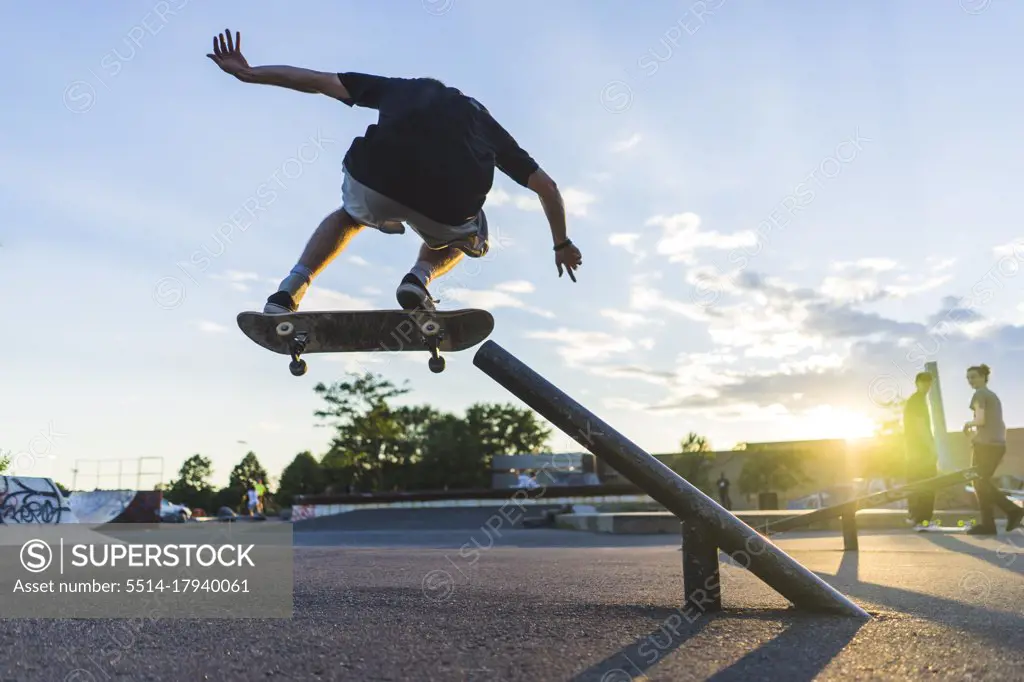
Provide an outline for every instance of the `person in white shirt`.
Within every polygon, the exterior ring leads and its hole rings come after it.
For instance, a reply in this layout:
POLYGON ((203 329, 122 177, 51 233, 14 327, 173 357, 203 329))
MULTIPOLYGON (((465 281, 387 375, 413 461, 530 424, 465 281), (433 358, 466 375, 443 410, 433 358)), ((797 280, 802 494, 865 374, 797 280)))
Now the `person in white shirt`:
POLYGON ((518 481, 518 488, 535 488, 539 486, 532 472, 523 472, 519 474, 518 481))
POLYGON ((259 498, 254 485, 251 485, 247 491, 248 499, 248 505, 249 515, 253 516, 259 504, 259 498))

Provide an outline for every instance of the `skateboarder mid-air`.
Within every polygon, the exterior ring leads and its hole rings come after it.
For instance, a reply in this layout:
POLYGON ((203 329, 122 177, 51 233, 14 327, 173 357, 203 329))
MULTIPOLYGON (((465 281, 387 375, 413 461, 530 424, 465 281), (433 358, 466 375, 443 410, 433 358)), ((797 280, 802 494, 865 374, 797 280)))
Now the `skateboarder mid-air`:
POLYGON ((239 32, 233 39, 229 30, 213 39, 213 54, 207 55, 224 71, 243 82, 278 86, 306 93, 327 95, 347 105, 378 109, 378 122, 353 141, 344 159, 341 207, 325 217, 309 240, 296 265, 268 299, 263 312, 271 314, 294 312, 314 278, 367 226, 388 234, 403 234, 406 223, 423 241, 416 263, 398 286, 396 297, 402 309, 434 309, 434 302, 427 289, 432 280, 450 271, 465 255, 479 259, 488 251, 487 220, 482 208, 491 187, 495 168, 538 195, 552 232, 555 264, 560 277, 565 269, 575 282, 573 271, 583 263, 579 249, 568 239, 563 200, 555 183, 479 102, 432 78, 396 78, 355 73, 324 72, 289 66, 250 66, 241 53, 239 32))

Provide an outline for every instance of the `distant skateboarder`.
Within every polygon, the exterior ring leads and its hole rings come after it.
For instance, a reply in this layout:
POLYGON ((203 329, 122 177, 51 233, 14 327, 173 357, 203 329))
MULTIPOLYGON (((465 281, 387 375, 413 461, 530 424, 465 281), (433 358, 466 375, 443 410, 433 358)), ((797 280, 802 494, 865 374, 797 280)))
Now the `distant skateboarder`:
POLYGON ((723 471, 717 481, 718 490, 721 503, 724 508, 731 511, 732 507, 731 499, 729 491, 730 485, 730 481, 725 476, 723 471))
POLYGON ((555 183, 478 101, 432 78, 394 78, 350 72, 323 72, 290 66, 250 66, 240 51, 240 33, 227 31, 213 38, 213 53, 206 55, 227 73, 246 83, 273 85, 306 93, 327 95, 347 105, 379 110, 379 122, 353 141, 345 157, 341 207, 325 217, 308 242, 295 267, 265 303, 265 314, 294 312, 311 283, 366 225, 387 234, 403 234, 406 224, 423 239, 418 259, 399 285, 395 296, 403 310, 434 309, 434 302, 427 289, 432 280, 450 271, 465 255, 476 258, 486 255, 489 246, 486 216, 481 208, 492 185, 495 168, 538 195, 551 229, 555 264, 560 278, 564 268, 575 282, 573 271, 582 264, 582 254, 568 237, 563 200, 555 183))

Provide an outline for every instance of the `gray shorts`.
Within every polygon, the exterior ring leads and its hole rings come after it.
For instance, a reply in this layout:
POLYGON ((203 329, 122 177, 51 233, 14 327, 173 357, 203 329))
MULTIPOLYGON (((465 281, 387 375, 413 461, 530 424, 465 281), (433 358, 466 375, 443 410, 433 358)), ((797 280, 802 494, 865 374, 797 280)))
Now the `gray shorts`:
POLYGON ((476 258, 486 255, 488 248, 488 233, 486 217, 482 209, 474 219, 460 226, 451 226, 437 222, 389 198, 357 181, 346 170, 342 188, 343 209, 355 220, 362 224, 390 234, 401 233, 393 223, 405 223, 419 235, 428 248, 439 249, 451 246, 459 249, 469 256, 476 258))

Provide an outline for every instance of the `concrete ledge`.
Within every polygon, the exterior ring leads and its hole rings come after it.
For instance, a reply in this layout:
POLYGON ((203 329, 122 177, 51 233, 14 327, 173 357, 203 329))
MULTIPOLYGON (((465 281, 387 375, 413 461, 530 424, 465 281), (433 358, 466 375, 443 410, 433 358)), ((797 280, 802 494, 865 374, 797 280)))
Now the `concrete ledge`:
MULTIPOLYGON (((555 527, 562 529, 615 534, 680 534, 680 521, 670 512, 633 512, 629 513, 576 513, 559 515, 555 521, 555 527)), ((858 528, 866 530, 908 529, 905 510, 865 509, 857 513, 858 528)), ((814 510, 764 510, 734 512, 739 519, 753 528, 760 530, 768 524, 787 518, 808 513, 814 510)), ((943 526, 956 526, 961 522, 965 524, 978 519, 976 510, 940 510, 933 515, 943 526)), ((841 519, 833 519, 824 522, 812 524, 800 531, 841 531, 841 519)))

